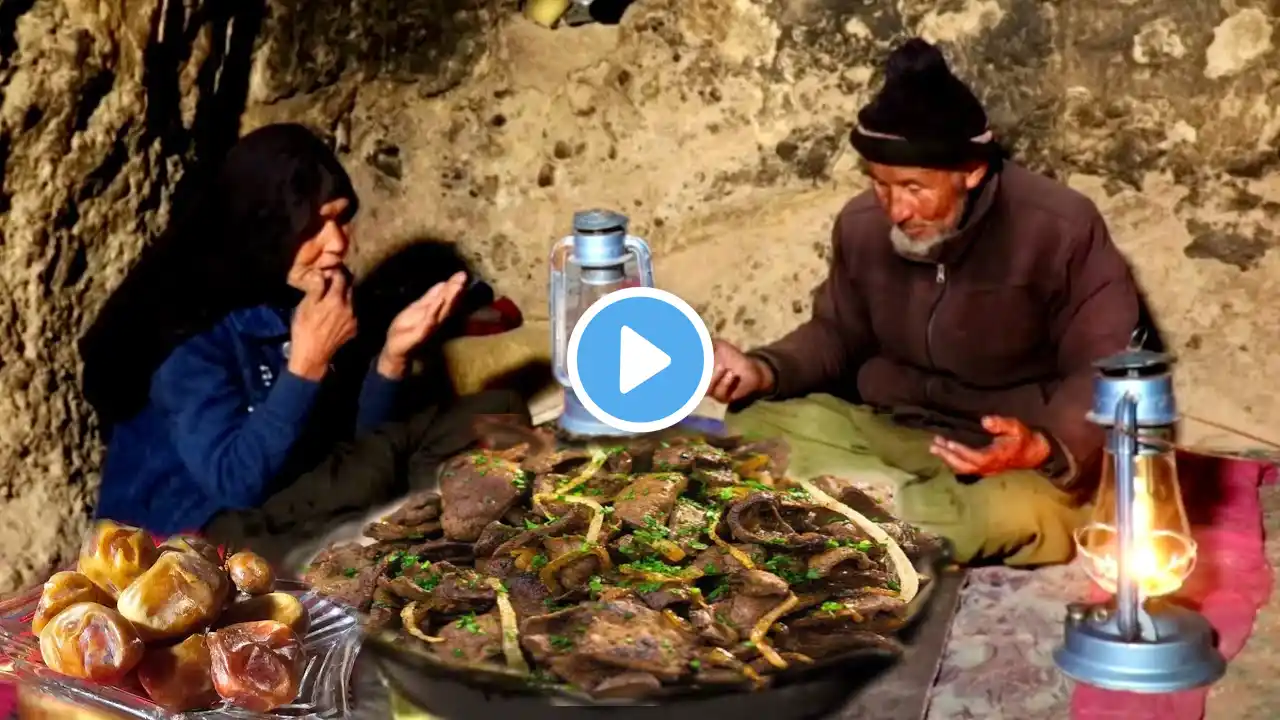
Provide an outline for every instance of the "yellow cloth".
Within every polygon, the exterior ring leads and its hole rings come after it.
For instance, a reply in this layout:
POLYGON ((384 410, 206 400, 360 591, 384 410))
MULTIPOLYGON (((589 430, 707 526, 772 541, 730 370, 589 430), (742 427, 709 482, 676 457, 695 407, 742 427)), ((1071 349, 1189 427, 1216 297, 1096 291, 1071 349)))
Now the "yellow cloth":
POLYGON ((448 341, 443 348, 448 373, 458 393, 464 395, 473 394, 492 387, 496 383, 510 388, 511 381, 545 384, 551 380, 550 371, 551 354, 549 328, 546 323, 526 323, 517 329, 494 335, 461 337, 448 341), (532 369, 534 377, 512 378, 532 369))

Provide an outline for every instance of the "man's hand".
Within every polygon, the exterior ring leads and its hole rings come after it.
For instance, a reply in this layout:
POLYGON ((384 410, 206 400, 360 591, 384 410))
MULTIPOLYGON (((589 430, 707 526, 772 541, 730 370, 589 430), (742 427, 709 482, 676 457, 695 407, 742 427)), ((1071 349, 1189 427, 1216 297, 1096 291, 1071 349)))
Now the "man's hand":
POLYGON ((731 403, 759 393, 772 391, 775 383, 772 368, 762 360, 748 356, 732 344, 716 339, 713 343, 715 361, 713 374, 708 393, 714 399, 723 403, 731 403))
POLYGON ((410 353, 429 338, 452 312, 464 290, 467 277, 466 272, 458 272, 446 281, 435 285, 426 293, 399 313, 390 325, 385 343, 378 360, 377 369, 381 376, 394 380, 401 379, 405 373, 410 353))
POLYGON ((958 474, 987 476, 1010 470, 1039 468, 1049 457, 1051 450, 1048 440, 1040 433, 1031 431, 1026 425, 1017 419, 995 416, 987 416, 982 419, 983 428, 995 436, 990 445, 981 449, 975 449, 941 437, 935 437, 930 452, 940 458, 958 474))

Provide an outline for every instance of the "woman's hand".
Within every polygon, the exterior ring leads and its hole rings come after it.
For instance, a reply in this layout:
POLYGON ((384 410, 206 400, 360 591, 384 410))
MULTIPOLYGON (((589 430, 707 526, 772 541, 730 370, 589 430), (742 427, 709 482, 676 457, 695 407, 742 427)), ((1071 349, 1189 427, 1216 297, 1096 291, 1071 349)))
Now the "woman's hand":
POLYGON ((388 379, 398 380, 404 376, 408 362, 408 355, 431 336, 452 312, 463 292, 467 278, 466 272, 458 272, 446 281, 435 285, 429 291, 398 314, 389 327, 385 344, 378 360, 377 372, 388 379))
POLYGON ((317 381, 323 378, 335 353, 356 335, 357 326, 351 300, 351 285, 345 273, 337 272, 327 280, 319 273, 312 274, 307 280, 306 295, 295 311, 291 329, 291 348, 288 363, 289 371, 305 379, 317 381))
POLYGON ((931 453, 940 458, 958 474, 987 476, 1010 470, 1029 470, 1038 468, 1047 461, 1051 453, 1048 440, 1040 433, 1033 431, 1016 418, 988 416, 982 419, 983 428, 996 437, 986 448, 977 449, 940 437, 935 438, 931 447, 931 453))

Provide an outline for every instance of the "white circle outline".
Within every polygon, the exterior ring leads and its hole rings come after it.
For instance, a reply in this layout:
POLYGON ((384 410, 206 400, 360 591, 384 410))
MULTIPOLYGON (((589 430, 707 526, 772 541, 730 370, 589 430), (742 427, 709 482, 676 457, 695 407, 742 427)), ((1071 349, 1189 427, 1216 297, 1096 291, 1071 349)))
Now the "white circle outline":
POLYGON ((637 434, 656 432, 672 427, 687 418, 701 403, 709 389, 714 369, 714 355, 712 339, 704 321, 688 303, 672 293, 655 288, 640 286, 614 291, 597 300, 587 309, 576 323, 569 340, 567 351, 567 361, 570 384, 584 408, 598 421, 620 431, 637 434), (591 399, 583 388, 578 366, 578 351, 586 326, 604 310, 618 302, 633 298, 646 298, 666 303, 678 310, 694 327, 703 350, 703 369, 696 391, 680 409, 661 419, 643 422, 633 422, 612 416, 591 399))

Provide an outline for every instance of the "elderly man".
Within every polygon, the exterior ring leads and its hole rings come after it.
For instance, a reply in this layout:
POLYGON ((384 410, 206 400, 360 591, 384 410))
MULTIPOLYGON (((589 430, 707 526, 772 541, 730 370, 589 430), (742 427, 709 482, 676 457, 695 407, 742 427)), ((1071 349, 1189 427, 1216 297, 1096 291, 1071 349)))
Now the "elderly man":
POLYGON ((792 444, 792 473, 810 476, 832 474, 883 486, 902 518, 953 540, 959 562, 999 560, 1015 566, 1066 561, 1072 555, 1072 537, 1100 457, 1104 435, 1084 419, 1091 403, 1092 362, 1125 348, 1139 323, 1139 297, 1130 271, 1092 201, 1062 185, 1004 160, 973 91, 952 74, 938 49, 914 38, 889 56, 883 89, 860 113, 850 141, 862 157, 873 188, 851 200, 835 219, 829 275, 816 291, 812 318, 781 340, 748 353, 718 340, 711 396, 742 410, 726 418, 735 433, 785 436, 792 444))

